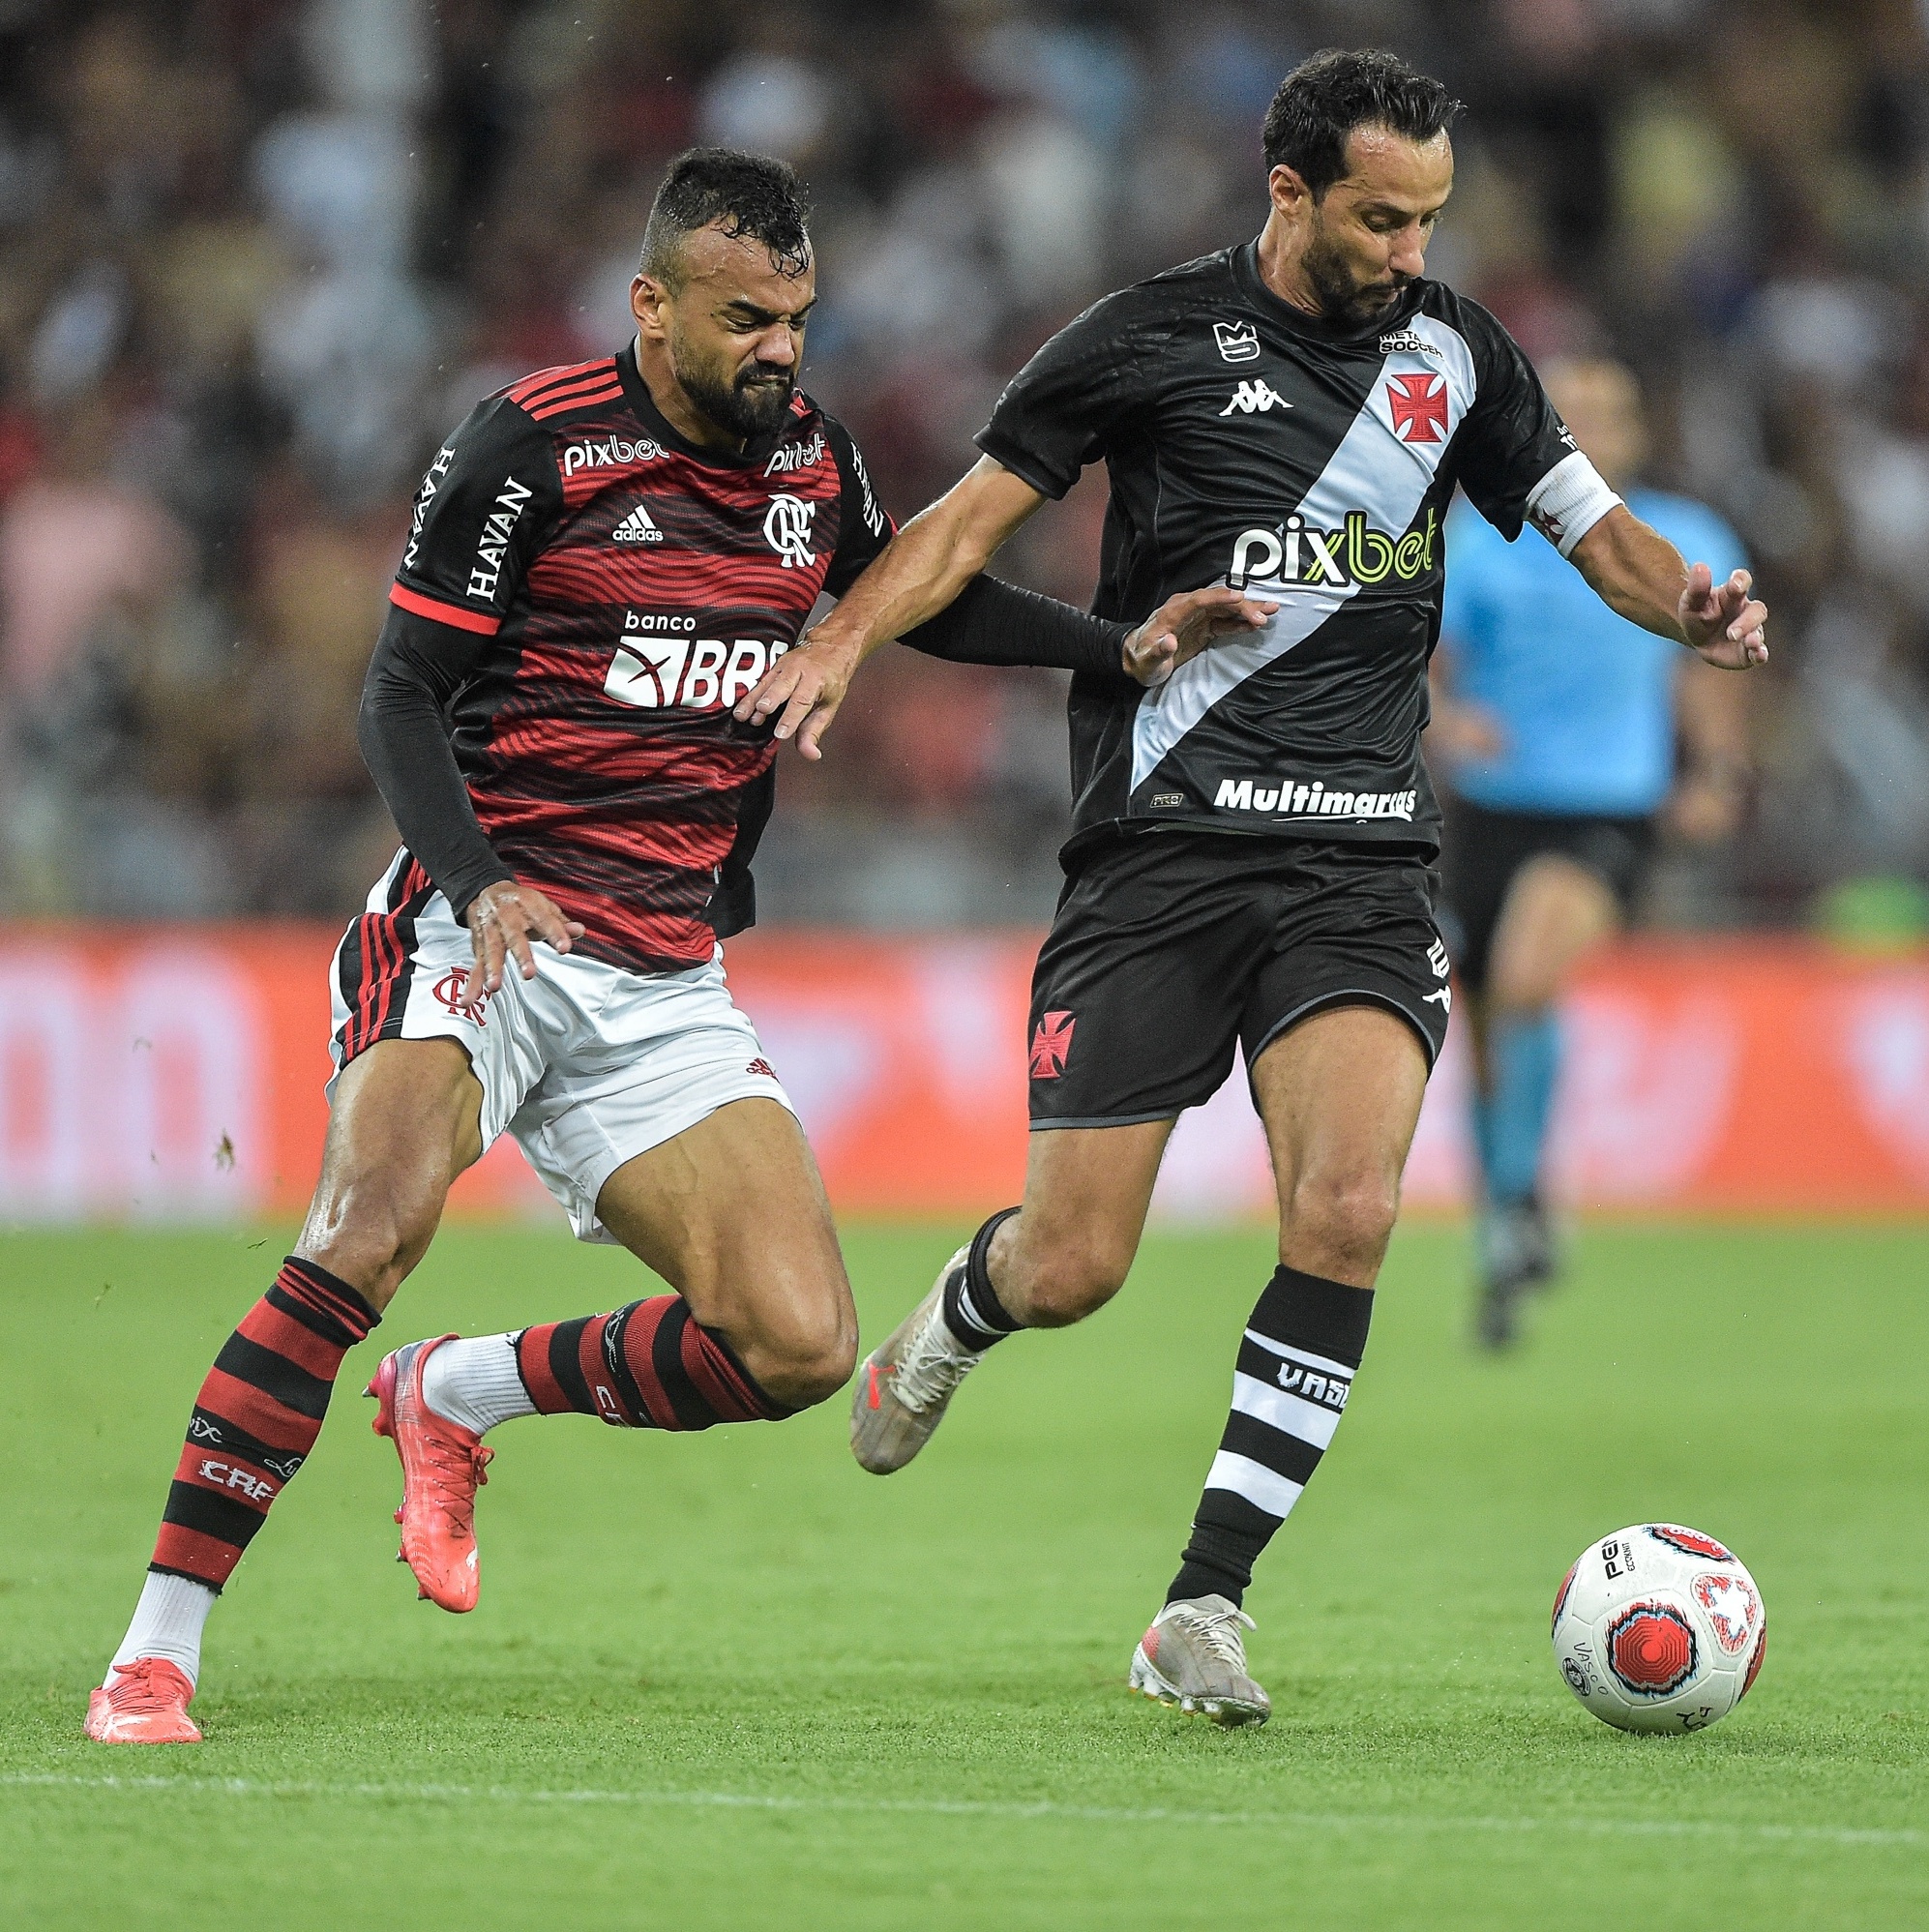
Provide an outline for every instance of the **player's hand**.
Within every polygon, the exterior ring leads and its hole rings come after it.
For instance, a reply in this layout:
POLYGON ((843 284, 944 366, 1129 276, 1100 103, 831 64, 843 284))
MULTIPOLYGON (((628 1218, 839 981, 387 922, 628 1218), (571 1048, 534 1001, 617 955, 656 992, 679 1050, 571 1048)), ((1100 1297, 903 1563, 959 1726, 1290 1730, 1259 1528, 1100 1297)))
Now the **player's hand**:
POLYGON ((1725 669, 1747 670, 1768 661, 1765 631, 1767 615, 1766 605, 1751 596, 1752 577, 1746 570, 1736 570, 1726 581, 1716 586, 1706 562, 1690 565, 1688 580, 1677 609, 1685 639, 1707 663, 1725 669))
POLYGON ((538 969, 531 949, 532 940, 541 939, 564 955, 586 930, 581 923, 567 919, 551 900, 532 886, 510 880, 490 884, 472 901, 464 916, 472 936, 474 962, 461 995, 461 1005, 471 1011, 501 987, 506 964, 513 956, 524 980, 535 978, 538 969))
POLYGON ((821 759, 820 740, 837 714, 860 659, 857 653, 808 636, 771 667, 756 688, 735 706, 733 715, 738 722, 757 725, 776 714, 773 737, 780 742, 795 734, 799 753, 808 760, 821 759))
POLYGON ((1215 585, 1172 596, 1126 638, 1122 649, 1122 667, 1127 675, 1148 688, 1164 683, 1177 668, 1199 654, 1221 636, 1262 628, 1279 607, 1275 602, 1249 599, 1227 586, 1215 585))

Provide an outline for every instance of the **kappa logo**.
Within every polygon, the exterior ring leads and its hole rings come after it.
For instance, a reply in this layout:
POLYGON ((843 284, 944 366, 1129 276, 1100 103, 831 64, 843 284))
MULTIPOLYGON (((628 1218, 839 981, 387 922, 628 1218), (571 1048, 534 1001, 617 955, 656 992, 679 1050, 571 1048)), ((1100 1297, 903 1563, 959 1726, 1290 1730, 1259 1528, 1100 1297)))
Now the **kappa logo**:
POLYGON ((1218 414, 1223 417, 1236 412, 1248 414, 1268 412, 1273 406, 1289 409, 1294 406, 1262 378, 1239 382, 1232 397, 1218 414))
POLYGON ((1029 1063, 1030 1077, 1035 1080, 1056 1079, 1062 1076, 1069 1055, 1076 1022, 1073 1013, 1060 1011, 1044 1013, 1035 1030, 1030 1047, 1029 1063))
POLYGON ((764 539, 779 555, 784 568, 811 568, 816 560, 815 552, 809 548, 817 504, 787 493, 779 493, 773 496, 762 526, 764 539))
POLYGON ((1395 435, 1410 445, 1441 443, 1447 424, 1449 400, 1445 375, 1432 372, 1389 374, 1387 395, 1395 435))
MULTIPOLYGON (((1450 972, 1450 959, 1446 945, 1437 938, 1428 951, 1428 963, 1436 977, 1443 981, 1448 979, 1450 972)), ((1451 1016, 1451 987, 1444 985, 1423 996, 1423 1001, 1428 1003, 1437 1002, 1442 1006, 1443 1014, 1451 1016)))
POLYGON ((664 533, 651 518, 645 505, 638 501, 631 511, 611 531, 611 540, 618 543, 661 543, 664 539, 664 533))
POLYGON ((1249 321, 1233 322, 1217 321, 1212 325, 1220 355, 1228 363, 1238 364, 1258 359, 1261 351, 1256 326, 1249 321))

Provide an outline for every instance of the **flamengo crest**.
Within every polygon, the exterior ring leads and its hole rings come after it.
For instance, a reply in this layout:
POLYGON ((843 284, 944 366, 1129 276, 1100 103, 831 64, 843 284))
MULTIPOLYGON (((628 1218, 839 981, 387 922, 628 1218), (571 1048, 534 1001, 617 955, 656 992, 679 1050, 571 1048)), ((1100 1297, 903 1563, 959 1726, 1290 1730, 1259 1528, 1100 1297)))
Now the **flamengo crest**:
POLYGON ((779 554, 784 568, 809 568, 816 563, 816 554, 809 547, 817 504, 787 493, 778 493, 772 498, 762 528, 763 537, 779 554))

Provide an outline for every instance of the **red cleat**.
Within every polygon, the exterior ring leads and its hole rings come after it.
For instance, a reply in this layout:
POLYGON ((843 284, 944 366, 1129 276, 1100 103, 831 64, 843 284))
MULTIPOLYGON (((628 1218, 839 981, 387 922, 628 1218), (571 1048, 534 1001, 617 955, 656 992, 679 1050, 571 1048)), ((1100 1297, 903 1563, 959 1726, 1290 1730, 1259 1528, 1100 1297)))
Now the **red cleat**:
POLYGON ((99 1687, 91 1692, 85 1725, 86 1735, 94 1740, 111 1744, 198 1743, 203 1735, 186 1712, 195 1687, 178 1667, 165 1659, 142 1657, 115 1669, 111 1687, 99 1687))
POLYGON ((365 1392, 379 1402, 373 1431, 394 1441, 404 1477, 402 1505, 395 1514, 403 1531, 399 1560, 407 1561, 418 1583, 420 1595, 456 1614, 473 1610, 479 1596, 479 1561, 473 1523, 474 1492, 487 1481, 486 1469, 493 1454, 473 1432, 435 1413, 422 1398, 422 1363, 453 1334, 404 1346, 384 1358, 365 1392))

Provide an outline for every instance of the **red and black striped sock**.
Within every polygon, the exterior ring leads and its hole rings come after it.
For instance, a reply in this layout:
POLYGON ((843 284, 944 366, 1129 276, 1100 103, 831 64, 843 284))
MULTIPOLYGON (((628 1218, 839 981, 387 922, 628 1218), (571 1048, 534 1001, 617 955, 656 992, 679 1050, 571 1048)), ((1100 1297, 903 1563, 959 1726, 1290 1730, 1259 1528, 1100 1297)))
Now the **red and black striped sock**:
POLYGON ((297 1471, 316 1441, 343 1355, 374 1327, 380 1319, 354 1289, 314 1263, 289 1256, 269 1290, 226 1342, 199 1390, 149 1570, 190 1578, 219 1592, 283 1486, 297 1471))
POLYGON ((532 1326, 516 1338, 517 1368, 539 1413, 580 1412, 596 1415, 614 1426, 680 1431, 704 1429, 718 1423, 782 1418, 793 1412, 760 1388, 723 1337, 697 1323, 682 1296, 669 1294, 634 1302, 612 1313, 532 1326))

